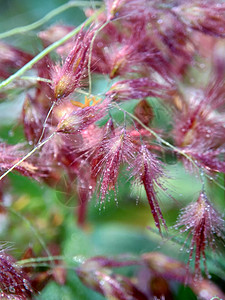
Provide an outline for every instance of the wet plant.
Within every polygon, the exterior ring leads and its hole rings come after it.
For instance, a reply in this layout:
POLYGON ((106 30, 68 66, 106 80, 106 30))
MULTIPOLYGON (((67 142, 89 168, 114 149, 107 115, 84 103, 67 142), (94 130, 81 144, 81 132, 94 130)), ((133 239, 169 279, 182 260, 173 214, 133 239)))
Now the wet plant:
MULTIPOLYGON (((213 281, 213 276, 223 278, 224 259, 216 259, 216 270, 211 267, 215 253, 224 251, 223 194, 225 190, 223 178, 225 171, 225 24, 225 5, 223 1, 189 1, 113 0, 103 2, 72 1, 57 8, 35 23, 0 34, 0 97, 3 104, 18 98, 22 99, 22 107, 11 132, 18 128, 22 137, 12 142, 2 139, 0 145, 0 212, 6 222, 2 229, 3 235, 16 225, 11 215, 15 216, 27 224, 39 243, 39 247, 31 247, 28 240, 23 255, 9 256, 9 249, 4 249, 0 253, 0 298, 5 299, 35 299, 45 294, 51 284, 65 288, 70 281, 70 299, 77 299, 79 291, 73 291, 72 276, 108 299, 173 299, 175 293, 170 285, 173 281, 188 286, 199 299, 223 298, 223 293, 213 281), (185 249, 189 254, 182 262, 166 253, 143 249, 134 255, 131 248, 112 257, 95 245, 64 256, 67 235, 72 225, 80 240, 93 231, 89 210, 106 213, 108 206, 113 211, 116 207, 129 217, 129 210, 133 203, 140 201, 140 205, 135 205, 135 215, 143 204, 149 220, 142 229, 146 231, 147 225, 156 227, 158 244, 171 245, 176 249, 185 249), (43 199, 46 215, 38 224, 35 209, 23 214, 23 207, 38 200, 26 195, 15 196, 14 178, 28 177, 27 183, 36 184, 43 199), (85 17, 84 22, 78 26, 56 23, 47 28, 46 21, 74 6, 82 7, 85 17), (32 30, 40 42, 42 49, 36 56, 6 38, 32 30), (176 167, 183 171, 184 179, 193 177, 198 184, 198 190, 190 192, 186 200, 178 197, 171 181, 179 182, 181 174, 172 173, 173 160, 176 167), (56 191, 63 194, 65 208, 52 201, 56 191), (132 268, 132 276, 117 274, 112 268, 132 268), (32 223, 32 214, 35 224, 54 237, 45 240, 32 223), (75 216, 68 212, 67 201, 73 196, 75 216), (176 219, 166 205, 176 207, 176 219), (124 190, 123 197, 119 190, 124 190)), ((101 299, 92 294, 81 299, 101 299)), ((130 225, 135 226, 135 219, 131 216, 130 225)))

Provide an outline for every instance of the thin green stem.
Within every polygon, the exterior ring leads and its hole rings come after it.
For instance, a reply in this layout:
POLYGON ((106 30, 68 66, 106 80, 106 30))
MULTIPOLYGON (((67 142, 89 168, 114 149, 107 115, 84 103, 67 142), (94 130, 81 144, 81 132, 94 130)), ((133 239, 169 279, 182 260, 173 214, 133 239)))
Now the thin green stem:
POLYGON ((42 139, 46 128, 46 124, 51 113, 56 103, 57 102, 53 102, 47 114, 43 124, 43 128, 37 144, 38 144, 40 143, 42 139))
MULTIPOLYGON (((41 257, 35 258, 24 259, 16 262, 17 265, 24 265, 34 263, 46 262, 50 261, 59 260, 68 260, 68 258, 64 256, 61 255, 59 256, 41 257)), ((85 260, 85 258, 80 256, 73 256, 75 257, 71 257, 70 260, 76 263, 83 263, 85 260)))
POLYGON ((42 247, 45 251, 48 256, 48 260, 52 262, 52 266, 54 266, 54 262, 51 258, 51 254, 46 245, 44 241, 37 231, 33 226, 31 223, 31 222, 18 212, 13 209, 14 208, 8 207, 7 208, 8 210, 23 220, 29 227, 32 232, 39 242, 42 247))
POLYGON ((82 94, 88 96, 93 96, 91 95, 87 92, 84 91, 80 89, 76 89, 76 91, 75 89, 76 93, 82 94))
POLYGON ((54 43, 50 45, 41 52, 36 56, 29 62, 20 69, 18 71, 2 82, 0 84, 0 89, 6 86, 14 80, 22 75, 27 71, 33 67, 33 65, 39 61, 48 54, 55 49, 67 41, 80 31, 82 28, 86 27, 92 23, 96 18, 104 9, 104 7, 103 7, 97 11, 89 18, 87 20, 72 31, 62 38, 54 43))
POLYGON ((16 163, 13 166, 0 176, 0 181, 7 175, 12 171, 24 161, 28 158, 39 149, 51 139, 57 132, 53 132, 51 135, 42 142, 38 144, 28 153, 16 163))
MULTIPOLYGON (((43 263, 35 263, 29 264, 22 266, 19 267, 30 268, 30 267, 32 268, 41 267, 50 268, 48 269, 53 268, 56 266, 49 263, 45 263, 47 262, 43 263)), ((57 267, 61 267, 67 270, 73 270, 74 272, 74 268, 77 266, 72 266, 72 265, 70 266, 62 264, 57 264, 57 267)), ((16 263, 15 266, 17 265, 16 263)))
POLYGON ((198 169, 199 169, 199 167, 190 156, 183 151, 176 147, 171 144, 162 138, 153 130, 141 122, 141 120, 134 115, 123 109, 116 103, 111 104, 118 109, 121 110, 122 110, 127 113, 130 117, 139 123, 142 127, 148 131, 162 144, 166 146, 171 149, 180 154, 186 158, 198 169))
POLYGON ((15 89, 22 89, 20 90, 28 89, 34 87, 37 83, 39 81, 51 84, 53 82, 49 79, 44 78, 40 77, 28 76, 23 76, 18 79, 14 80, 13 82, 6 86, 7 87, 2 88, 2 92, 6 92, 15 89))
POLYGON ((32 81, 36 82, 39 81, 47 83, 50 83, 51 85, 52 81, 52 80, 45 78, 41 77, 27 76, 24 76, 20 77, 21 80, 32 81))
POLYGON ((23 265, 25 264, 45 262, 57 260, 63 260, 66 258, 63 256, 51 256, 49 257, 44 257, 34 258, 24 259, 16 262, 16 265, 23 265))
MULTIPOLYGON (((72 7, 78 7, 80 6, 85 7, 90 6, 90 1, 72 1, 58 7, 47 14, 44 17, 37 21, 31 24, 25 26, 17 27, 5 32, 1 33, 0 34, 0 39, 1 39, 12 36, 17 34, 21 34, 35 29, 41 26, 45 23, 47 22, 54 17, 72 7)), ((98 6, 102 5, 102 2, 98 1, 97 1, 93 3, 98 6)))

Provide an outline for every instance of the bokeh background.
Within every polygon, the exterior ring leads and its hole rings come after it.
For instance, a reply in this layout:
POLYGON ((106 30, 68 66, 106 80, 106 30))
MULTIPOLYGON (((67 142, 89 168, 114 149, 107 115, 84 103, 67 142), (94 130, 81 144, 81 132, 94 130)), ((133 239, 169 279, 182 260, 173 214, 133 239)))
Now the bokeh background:
MULTIPOLYGON (((66 285, 61 286, 52 281, 47 284, 40 295, 36 299, 60 300, 75 299, 99 300, 104 298, 81 284, 73 269, 77 264, 73 258, 79 256, 88 258, 97 255, 114 255, 127 254, 139 255, 146 252, 158 251, 183 261, 187 263, 188 253, 179 251, 184 240, 172 228, 162 240, 155 229, 153 219, 144 192, 127 181, 123 172, 119 179, 118 192, 117 196, 118 206, 113 199, 105 203, 105 209, 100 209, 95 196, 89 203, 85 228, 79 228, 76 223, 76 214, 79 203, 76 198, 76 194, 65 195, 58 186, 52 188, 16 174, 10 174, 2 200, 7 210, 0 212, 0 240, 18 260, 28 247, 32 247, 36 257, 46 255, 46 248, 61 254, 68 261, 66 285)), ((166 180, 168 189, 165 193, 160 192, 161 206, 167 222, 168 226, 174 226, 179 210, 197 197, 201 187, 201 183, 198 178, 187 173, 179 162, 165 152, 165 168, 169 176, 166 180)), ((58 0, 41 0, 37 1, 23 0, 0 0, 0 32, 7 31, 15 27, 27 25, 38 20, 55 8, 67 2, 58 0)), ((0 103, 0 140, 13 144, 24 141, 23 128, 19 119, 25 93, 20 94, 15 91, 11 91, 6 99, 0 103)), ((35 30, 24 34, 19 34, 4 40, 33 54, 40 52, 43 48, 37 36, 37 32, 44 29, 53 24, 64 24, 76 26, 85 20, 83 9, 72 7, 35 30)), ((154 110, 154 125, 166 128, 171 125, 169 112, 153 98, 148 99, 154 110)), ((221 269, 221 264, 225 264, 222 256, 212 256, 209 261, 209 268, 213 276, 213 280, 222 286, 222 278, 224 274, 221 269)), ((206 184, 210 187, 210 195, 219 210, 224 212, 224 193, 213 181, 206 184)), ((174 299, 197 299, 190 289, 177 283, 173 283, 173 291, 174 299)), ((99 76, 94 81, 95 92, 108 90, 109 79, 99 76)), ((124 107, 132 112, 137 102, 132 101, 124 107)), ((119 121, 123 121, 123 114, 115 111, 112 115, 119 121)), ((133 269, 126 268, 119 271, 125 274, 132 274, 133 269)), ((222 176, 216 180, 223 184, 222 176)), ((90 5, 94 7, 92 1, 90 5)))

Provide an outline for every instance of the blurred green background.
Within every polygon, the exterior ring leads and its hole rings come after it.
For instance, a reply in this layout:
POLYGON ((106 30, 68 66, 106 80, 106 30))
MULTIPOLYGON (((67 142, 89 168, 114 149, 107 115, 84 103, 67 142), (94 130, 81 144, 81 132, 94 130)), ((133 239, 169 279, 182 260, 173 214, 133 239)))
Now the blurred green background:
MULTIPOLYGON (((186 262, 189 254, 180 251, 180 244, 172 241, 174 237, 183 242, 172 229, 164 240, 155 232, 146 228, 149 226, 155 228, 154 224, 144 191, 130 184, 122 174, 119 179, 118 207, 112 199, 105 204, 105 209, 100 210, 95 198, 89 203, 86 230, 78 228, 76 224, 76 215, 77 201, 73 194, 67 199, 58 187, 50 188, 16 174, 10 174, 8 187, 5 192, 4 201, 9 210, 8 215, 0 214, 0 238, 3 242, 7 242, 12 254, 18 259, 30 245, 38 257, 42 255, 49 244, 57 244, 61 250, 62 255, 71 262, 72 258, 78 255, 89 257, 97 255, 116 255, 126 253, 138 255, 151 251, 158 251, 186 262)), ((197 197, 202 185, 198 178, 187 173, 181 164, 172 157, 165 155, 169 177, 166 179, 167 193, 159 192, 161 208, 169 226, 175 223, 179 210, 197 197)), ((11 0, 4 1, 0 0, 0 33, 18 26, 27 25, 41 18, 53 9, 67 2, 58 0, 41 0, 37 1, 21 0, 11 0)), ((18 123, 25 93, 18 95, 12 96, 0 105, 0 137, 4 142, 15 143, 24 141, 22 125, 18 123)), ((35 31, 7 38, 4 40, 35 54, 42 50, 41 44, 36 34, 37 31, 46 28, 52 24, 58 23, 77 26, 86 19, 83 10, 73 7, 54 18, 35 31)), ((68 299, 96 300, 105 298, 88 289, 81 284, 74 271, 68 269, 67 284, 61 287, 54 282, 49 282, 37 299, 70 300, 68 299)), ((165 109, 154 99, 149 99, 155 112, 155 124, 164 127, 170 125, 170 119, 165 109)), ((211 181, 209 196, 213 196, 213 201, 221 211, 223 208, 224 192, 211 181)), ((176 283, 173 285, 174 299, 196 299, 194 295, 185 288, 176 283)), ((104 91, 108 82, 107 78, 100 77, 94 82, 96 91, 104 91)), ((211 272, 221 277, 221 268, 210 262, 209 267, 211 272)), ((132 111, 137 102, 133 101, 124 105, 125 109, 132 111)), ((124 119, 120 112, 113 112, 114 117, 120 120, 124 119)), ((223 182, 222 176, 219 182, 223 182)), ((221 257, 216 260, 221 261, 221 257)))

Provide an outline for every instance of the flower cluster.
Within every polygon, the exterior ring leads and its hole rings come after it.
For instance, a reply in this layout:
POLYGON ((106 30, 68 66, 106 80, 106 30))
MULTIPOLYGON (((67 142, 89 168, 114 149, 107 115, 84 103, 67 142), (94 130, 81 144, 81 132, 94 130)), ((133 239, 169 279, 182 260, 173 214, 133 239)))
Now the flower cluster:
POLYGON ((215 238, 221 238, 224 233, 224 223, 222 218, 216 210, 212 206, 207 198, 207 196, 202 192, 196 202, 191 204, 183 210, 177 222, 176 227, 181 227, 180 232, 189 232, 189 235, 191 235, 191 241, 189 259, 189 263, 192 258, 195 250, 195 266, 196 276, 199 277, 201 276, 200 261, 202 255, 205 267, 205 271, 207 272, 205 252, 208 246, 215 248, 214 241, 215 243, 215 238))
POLYGON ((0 299, 9 299, 24 300, 31 295, 32 291, 33 291, 29 280, 25 272, 18 267, 14 265, 15 261, 12 257, 1 251, 0 256, 0 299))
MULTIPOLYGON (((17 88, 26 92, 20 120, 24 129, 24 134, 27 144, 9 145, 4 142, 0 143, 0 163, 1 179, 12 169, 24 175, 52 186, 58 185, 77 194, 80 201, 77 218, 79 225, 84 226, 88 201, 95 194, 100 205, 104 205, 106 199, 115 198, 119 185, 119 175, 125 173, 126 179, 130 181, 132 186, 138 185, 143 187, 155 225, 162 235, 162 228, 167 229, 166 220, 160 206, 160 190, 169 197, 165 183, 167 176, 164 160, 165 146, 170 148, 181 162, 190 170, 212 176, 225 172, 225 108, 225 59, 224 55, 225 5, 223 1, 192 1, 168 1, 106 0, 106 11, 99 13, 89 29, 82 28, 75 36, 56 49, 56 53, 61 56, 61 62, 54 62, 50 56, 43 57, 32 67, 37 79, 27 90, 25 83, 17 88), (163 105, 170 114, 170 125, 166 129, 158 128, 154 108, 150 101, 151 97, 156 98, 158 106, 163 105), (100 74, 110 80, 110 87, 106 87, 103 94, 93 95, 91 88, 91 77, 100 74), (204 67, 210 75, 202 82, 198 77, 204 67), (134 109, 125 110, 123 104, 132 103, 136 102, 134 109), (122 121, 115 118, 113 113, 118 110, 124 117, 122 121), (207 49, 207 38, 211 39, 211 48, 204 52, 204 45, 207 49), (34 147, 28 155, 26 149, 32 145, 34 147)), ((182 212, 177 223, 181 233, 188 231, 191 242, 190 260, 195 255, 195 271, 199 278, 201 272, 200 261, 204 257, 208 246, 214 248, 215 241, 214 235, 223 237, 223 220, 204 193, 200 191, 200 196, 182 212)), ((91 270, 89 261, 77 271, 82 281, 109 298, 124 299, 135 294, 138 299, 148 299, 130 280, 118 275, 114 277, 104 273, 101 266, 100 270, 91 270)), ((0 78, 4 79, 29 62, 34 56, 1 42, 0 47, 0 78)), ((70 26, 56 25, 38 33, 44 49, 75 29, 70 26)), ((21 280, 15 269, 11 267, 7 276, 14 278, 11 285, 21 280)), ((0 255, 0 262, 4 266, 10 263, 0 255)), ((93 18, 95 11, 87 10, 86 14, 93 18)), ((7 288, 2 287, 3 292, 8 293, 7 288)), ((145 264, 150 257, 144 257, 145 264)))

